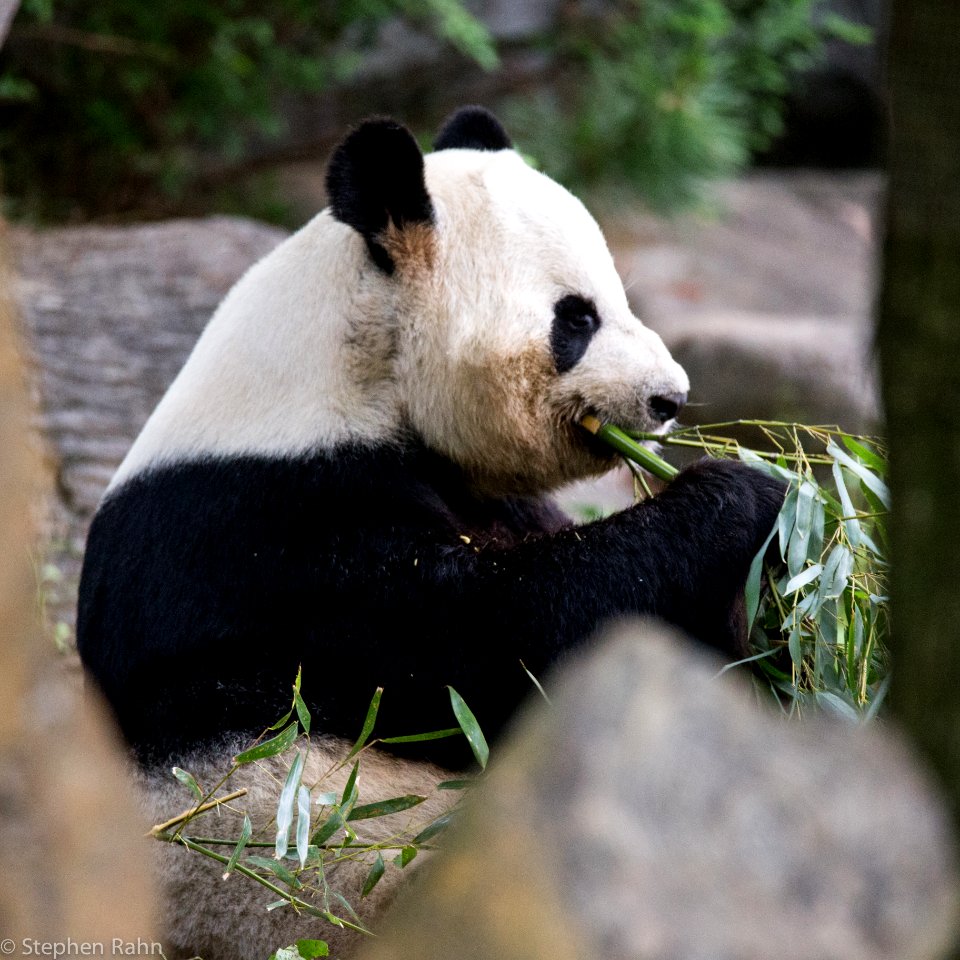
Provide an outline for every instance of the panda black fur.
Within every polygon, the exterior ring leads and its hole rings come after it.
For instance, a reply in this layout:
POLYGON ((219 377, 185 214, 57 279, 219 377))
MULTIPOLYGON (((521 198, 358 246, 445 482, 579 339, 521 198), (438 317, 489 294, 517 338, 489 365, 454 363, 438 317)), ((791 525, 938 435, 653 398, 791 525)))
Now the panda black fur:
MULTIPOLYGON (((538 675, 586 640, 607 617, 633 613, 656 613, 729 655, 743 651, 739 600, 748 567, 775 519, 783 491, 761 474, 739 464, 712 462, 686 469, 660 497, 575 530, 548 497, 563 482, 602 473, 614 462, 577 424, 586 412, 643 430, 667 428, 687 394, 687 378, 657 337, 633 317, 599 229, 577 199, 523 162, 495 117, 469 107, 450 118, 425 160, 407 129, 388 120, 370 120, 350 134, 332 157, 327 178, 331 206, 248 271, 226 298, 118 471, 90 529, 80 593, 78 643, 85 666, 105 693, 144 770, 149 816, 176 813, 184 801, 160 779, 172 763, 205 770, 276 719, 288 707, 291 681, 301 664, 321 759, 357 733, 373 688, 385 687, 378 730, 396 735, 451 725, 447 684, 461 692, 488 734, 496 734, 531 687, 523 665, 538 675)), ((175 952, 256 957, 304 932, 304 918, 261 913, 255 890, 225 906, 220 893, 197 909, 217 870, 173 850, 160 866, 176 904, 168 937, 175 952)), ((436 741, 418 746, 414 764, 381 754, 374 776, 409 793, 434 774, 427 761, 456 765, 468 759, 436 741)))

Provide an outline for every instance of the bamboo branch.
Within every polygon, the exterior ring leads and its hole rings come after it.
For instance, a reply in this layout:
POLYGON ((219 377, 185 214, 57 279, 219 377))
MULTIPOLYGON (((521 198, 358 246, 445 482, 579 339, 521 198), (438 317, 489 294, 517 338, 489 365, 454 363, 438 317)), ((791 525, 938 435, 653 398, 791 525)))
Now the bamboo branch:
POLYGON ((156 837, 185 820, 243 796, 247 794, 247 788, 241 788, 231 793, 189 809, 163 823, 153 826, 145 836, 156 837))

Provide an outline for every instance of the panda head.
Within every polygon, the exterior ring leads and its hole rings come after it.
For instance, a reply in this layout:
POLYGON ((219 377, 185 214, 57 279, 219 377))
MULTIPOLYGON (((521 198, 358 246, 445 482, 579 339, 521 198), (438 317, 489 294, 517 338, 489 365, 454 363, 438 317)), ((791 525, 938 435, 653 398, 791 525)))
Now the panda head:
POLYGON ((473 106, 456 112, 441 129, 434 152, 424 157, 409 131, 390 120, 370 120, 359 127, 335 150, 327 182, 333 217, 354 229, 369 265, 368 279, 382 288, 382 322, 392 325, 394 378, 402 423, 430 447, 461 465, 478 489, 493 494, 538 492, 610 469, 612 458, 578 423, 588 412, 629 429, 655 433, 667 429, 687 396, 688 380, 659 337, 634 317, 600 229, 577 198, 523 161, 495 117, 473 106))

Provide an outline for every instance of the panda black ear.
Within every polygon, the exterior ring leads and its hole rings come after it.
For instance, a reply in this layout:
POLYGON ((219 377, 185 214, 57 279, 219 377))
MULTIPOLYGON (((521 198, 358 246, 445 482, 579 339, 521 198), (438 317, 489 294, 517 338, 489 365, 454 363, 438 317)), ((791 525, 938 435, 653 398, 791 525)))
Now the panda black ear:
POLYGON ((394 272, 394 261, 381 242, 383 233, 390 224, 401 231, 405 225, 433 222, 433 206, 424 181, 423 156, 413 135, 402 125, 392 120, 379 118, 366 121, 350 133, 335 150, 329 163, 326 180, 327 192, 333 214, 339 220, 357 230, 365 239, 372 258, 388 275, 394 272))
POLYGON ((513 144, 509 136, 497 118, 485 108, 478 106, 467 106, 456 111, 445 121, 435 141, 434 149, 438 151, 459 148, 493 151, 512 148, 513 144))

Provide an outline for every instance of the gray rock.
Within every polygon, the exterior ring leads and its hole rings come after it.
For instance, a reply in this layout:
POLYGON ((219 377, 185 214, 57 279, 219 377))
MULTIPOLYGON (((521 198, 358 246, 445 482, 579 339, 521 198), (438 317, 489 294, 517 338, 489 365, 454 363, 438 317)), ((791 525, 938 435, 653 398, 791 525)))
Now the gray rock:
POLYGON ((759 171, 718 185, 711 193, 714 216, 688 215, 672 221, 639 215, 633 210, 614 224, 614 254, 637 308, 666 325, 677 315, 707 315, 715 309, 733 309, 774 314, 801 314, 846 318, 864 325, 869 318, 875 286, 878 208, 882 192, 882 179, 876 173, 784 172, 759 171))
POLYGON ((68 954, 115 956, 125 951, 113 948, 114 938, 124 943, 154 940, 153 894, 146 864, 147 850, 126 770, 103 710, 82 692, 64 660, 55 661, 52 648, 37 635, 34 576, 27 553, 37 534, 30 500, 36 491, 39 466, 28 437, 29 426, 22 370, 14 343, 14 328, 4 250, 0 248, 0 939, 0 954, 18 956, 68 954))
POLYGON ((51 619, 72 621, 72 595, 87 525, 110 477, 181 365, 219 301, 247 267, 274 247, 286 234, 278 229, 238 218, 214 218, 120 227, 78 227, 41 231, 19 228, 10 230, 15 272, 14 295, 25 329, 25 344, 33 375, 40 430, 45 441, 58 498, 52 503, 48 537, 54 544, 52 559, 66 578, 50 587, 51 619))
POLYGON ((707 423, 750 418, 794 421, 811 424, 837 424, 854 433, 876 432, 879 418, 879 403, 874 366, 865 337, 857 325, 842 318, 783 316, 717 311, 707 319, 693 316, 674 321, 664 339, 677 360, 686 368, 692 384, 691 405, 684 414, 684 423, 707 423))
POLYGON ((687 368, 692 382, 691 399, 705 406, 687 408, 687 421, 715 422, 741 418, 794 419, 809 423, 838 423, 851 431, 874 431, 880 418, 872 353, 872 306, 876 284, 877 222, 882 183, 879 175, 866 173, 762 172, 717 187, 715 217, 687 216, 673 222, 635 212, 610 218, 607 226, 614 255, 636 312, 658 332, 687 368))
POLYGON ((741 679, 716 675, 720 664, 651 623, 620 626, 595 654, 564 674, 551 708, 539 703, 477 794, 420 888, 398 902, 382 937, 359 955, 365 960, 416 956, 422 960, 584 957, 615 960, 933 960, 948 941, 956 914, 958 885, 946 815, 916 764, 892 735, 876 726, 864 730, 819 720, 790 723, 760 704, 741 679))

